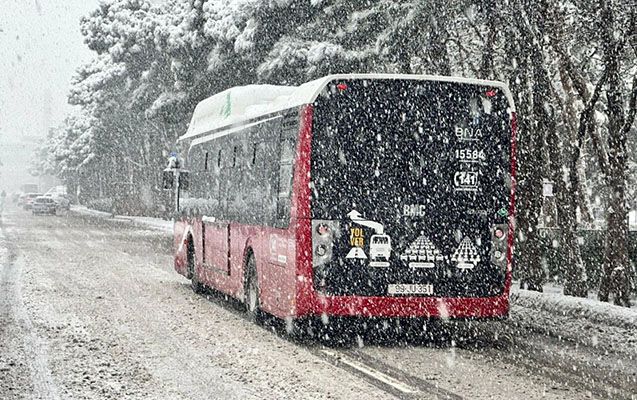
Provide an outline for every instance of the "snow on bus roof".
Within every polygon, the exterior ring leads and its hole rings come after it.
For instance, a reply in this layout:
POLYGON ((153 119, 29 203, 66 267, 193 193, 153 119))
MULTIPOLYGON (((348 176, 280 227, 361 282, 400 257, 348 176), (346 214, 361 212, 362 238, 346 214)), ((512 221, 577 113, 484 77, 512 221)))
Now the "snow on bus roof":
POLYGON ((448 76, 415 75, 401 74, 338 74, 323 77, 303 84, 299 86, 255 85, 234 87, 221 92, 201 101, 196 107, 186 133, 178 139, 180 141, 190 139, 224 127, 240 125, 244 122, 274 113, 314 102, 319 94, 328 83, 335 80, 354 79, 400 79, 429 80, 472 84, 499 88, 503 90, 509 102, 511 111, 515 111, 512 96, 506 84, 501 82, 448 76))

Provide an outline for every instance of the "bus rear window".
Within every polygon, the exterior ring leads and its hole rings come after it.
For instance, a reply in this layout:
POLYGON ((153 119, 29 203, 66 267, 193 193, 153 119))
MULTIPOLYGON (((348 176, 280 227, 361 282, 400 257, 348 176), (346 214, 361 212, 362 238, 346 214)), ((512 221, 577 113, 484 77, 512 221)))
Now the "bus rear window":
POLYGON ((467 211, 492 212, 506 206, 508 199, 508 179, 510 168, 510 119, 507 98, 498 88, 453 82, 384 79, 335 81, 328 85, 315 104, 312 150, 312 210, 314 219, 343 219, 353 208, 367 216, 403 215, 410 212, 444 213, 450 209, 467 211))

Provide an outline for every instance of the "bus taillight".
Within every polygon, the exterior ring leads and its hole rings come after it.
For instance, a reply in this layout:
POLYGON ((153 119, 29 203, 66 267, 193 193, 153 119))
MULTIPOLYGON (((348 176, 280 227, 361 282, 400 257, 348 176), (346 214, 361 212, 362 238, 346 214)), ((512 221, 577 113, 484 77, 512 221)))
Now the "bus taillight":
POLYGON ((316 246, 316 250, 315 251, 316 255, 320 257, 324 257, 327 253, 327 246, 324 244, 320 244, 316 246))
POLYGON ((337 221, 319 220, 312 220, 312 235, 313 257, 313 266, 319 266, 325 264, 332 259, 333 245, 335 237, 339 232, 339 225, 337 221))
POLYGON ((317 233, 321 236, 325 236, 329 234, 331 231, 328 224, 323 223, 319 223, 316 229, 317 233))
POLYGON ((491 252, 491 260, 492 264, 496 265, 502 268, 506 268, 506 256, 508 242, 504 239, 507 237, 507 232, 508 226, 505 224, 497 224, 492 229, 491 252))

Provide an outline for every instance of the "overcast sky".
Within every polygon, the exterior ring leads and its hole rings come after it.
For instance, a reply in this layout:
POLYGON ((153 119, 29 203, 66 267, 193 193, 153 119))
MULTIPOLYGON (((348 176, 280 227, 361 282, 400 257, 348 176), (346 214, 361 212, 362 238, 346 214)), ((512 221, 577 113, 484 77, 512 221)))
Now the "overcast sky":
POLYGON ((16 181, 33 180, 21 172, 27 165, 35 141, 44 136, 49 128, 60 123, 68 109, 66 98, 71 77, 78 66, 90 59, 91 54, 84 44, 79 28, 79 19, 97 7, 100 0, 0 0, 0 161, 5 165, 0 168, 0 187, 16 187, 16 181))

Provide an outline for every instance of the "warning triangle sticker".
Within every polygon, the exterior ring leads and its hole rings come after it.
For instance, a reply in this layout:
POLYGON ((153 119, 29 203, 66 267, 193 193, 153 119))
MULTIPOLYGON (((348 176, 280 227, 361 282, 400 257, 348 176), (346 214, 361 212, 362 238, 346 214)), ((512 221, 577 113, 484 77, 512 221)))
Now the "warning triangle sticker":
POLYGON ((346 256, 347 259, 357 258, 358 259, 367 259, 367 257, 363 249, 358 247, 353 247, 346 256))
POLYGON ((480 257, 477 249, 471 240, 466 236, 461 242, 451 258, 451 260, 458 263, 458 267, 462 269, 470 269, 476 266, 480 261, 480 257))

